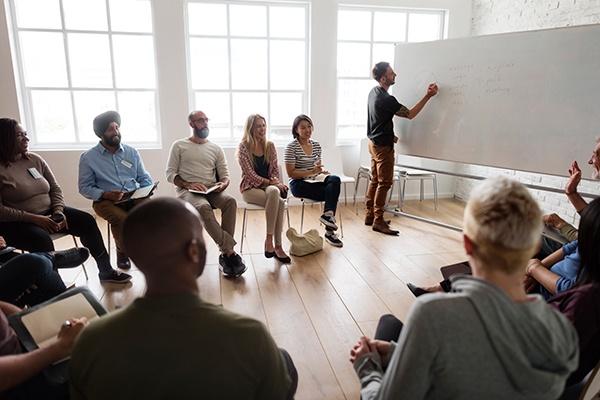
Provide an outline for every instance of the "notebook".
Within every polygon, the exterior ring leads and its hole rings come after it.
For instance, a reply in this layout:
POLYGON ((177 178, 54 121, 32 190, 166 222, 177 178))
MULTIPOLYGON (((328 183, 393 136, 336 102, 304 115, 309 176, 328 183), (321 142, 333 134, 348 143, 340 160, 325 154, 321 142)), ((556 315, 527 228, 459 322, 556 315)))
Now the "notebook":
POLYGON ((319 174, 305 178, 304 179, 305 182, 312 183, 324 182, 328 175, 330 174, 319 173, 319 174))
POLYGON ((211 187, 204 191, 189 189, 188 190, 190 193, 201 194, 205 195, 210 193, 214 191, 220 186, 217 185, 215 185, 211 187))
POLYGON ((154 191, 159 183, 157 180, 154 184, 139 188, 136 190, 124 193, 122 199, 114 203, 119 204, 124 203, 131 200, 146 198, 152 195, 154 191))

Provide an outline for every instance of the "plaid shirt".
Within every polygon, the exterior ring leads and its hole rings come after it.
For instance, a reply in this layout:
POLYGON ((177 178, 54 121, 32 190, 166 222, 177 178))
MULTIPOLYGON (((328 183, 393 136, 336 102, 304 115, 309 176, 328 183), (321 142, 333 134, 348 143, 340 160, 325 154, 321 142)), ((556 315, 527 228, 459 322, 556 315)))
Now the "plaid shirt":
MULTIPOLYGON (((242 178, 240 184, 240 192, 243 192, 252 188, 262 188, 268 185, 265 181, 266 178, 259 176, 254 169, 252 159, 252 155, 244 143, 240 143, 238 147, 237 156, 238 162, 240 166, 242 174, 242 178)), ((277 158, 277 154, 275 146, 271 143, 268 147, 269 157, 270 160, 268 170, 268 175, 270 179, 277 177, 281 182, 281 178, 277 158)))

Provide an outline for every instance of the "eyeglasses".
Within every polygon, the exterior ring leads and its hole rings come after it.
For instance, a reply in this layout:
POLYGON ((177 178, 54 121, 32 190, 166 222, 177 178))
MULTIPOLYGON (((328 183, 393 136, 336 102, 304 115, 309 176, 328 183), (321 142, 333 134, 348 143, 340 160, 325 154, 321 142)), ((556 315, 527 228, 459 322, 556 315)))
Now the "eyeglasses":
POLYGON ((16 137, 18 139, 28 138, 27 137, 27 132, 25 131, 21 131, 23 132, 17 132, 16 137))
POLYGON ((208 123, 209 119, 210 118, 205 118, 201 117, 199 118, 198 118, 194 120, 192 120, 192 123, 201 122, 203 122, 208 123))

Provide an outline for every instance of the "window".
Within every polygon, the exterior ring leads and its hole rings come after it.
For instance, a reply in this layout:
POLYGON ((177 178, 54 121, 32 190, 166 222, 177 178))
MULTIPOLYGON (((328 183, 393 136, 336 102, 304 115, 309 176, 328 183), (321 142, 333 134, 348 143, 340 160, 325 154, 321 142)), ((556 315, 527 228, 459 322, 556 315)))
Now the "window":
POLYGON ((33 147, 42 148, 85 148, 97 140, 92 128, 93 117, 105 111, 116 110, 122 114, 122 129, 128 143, 155 145, 159 143, 156 81, 151 0, 10 0, 22 105, 24 114, 22 123, 27 126, 33 147))
POLYGON ((188 1, 188 70, 190 90, 190 104, 193 109, 204 111, 210 119, 211 138, 222 143, 237 143, 241 138, 246 117, 253 113, 259 113, 267 119, 270 139, 279 142, 290 141, 291 126, 295 116, 308 111, 308 6, 303 3, 292 3, 226 2, 212 3, 188 1))
POLYGON ((387 61, 394 66, 394 44, 400 42, 416 42, 443 39, 445 11, 429 11, 392 8, 370 8, 343 6, 338 9, 337 71, 337 142, 353 142, 366 136, 367 102, 368 93, 377 84, 371 77, 371 70, 374 64, 380 61, 387 61))

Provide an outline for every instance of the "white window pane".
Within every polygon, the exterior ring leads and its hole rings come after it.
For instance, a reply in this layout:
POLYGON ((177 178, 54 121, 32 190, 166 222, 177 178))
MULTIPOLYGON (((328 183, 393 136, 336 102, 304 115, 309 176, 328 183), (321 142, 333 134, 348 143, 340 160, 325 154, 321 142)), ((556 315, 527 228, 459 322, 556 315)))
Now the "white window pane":
POLYGON ((270 117, 270 124, 273 126, 291 126, 295 117, 298 115, 303 113, 302 93, 271 93, 271 100, 270 104, 271 108, 270 117))
POLYGON ((270 54, 271 60, 270 64, 271 84, 271 89, 280 90, 298 89, 305 90, 305 68, 306 62, 305 43, 302 41, 271 40, 270 54))
POLYGON ((149 0, 110 0, 109 5, 110 9, 111 27, 113 31, 130 32, 141 32, 148 33, 152 32, 152 15, 151 4, 149 0))
POLYGON ((337 139, 343 141, 357 141, 361 139, 366 136, 366 125, 361 126, 339 126, 337 130, 337 139))
POLYGON ((229 85, 228 48, 226 39, 190 38, 190 57, 192 84, 193 89, 228 89, 229 85))
POLYGON ((74 91, 73 95, 74 97, 75 112, 77 125, 79 136, 81 142, 96 142, 98 139, 93 130, 93 119, 98 115, 109 110, 116 110, 115 99, 115 94, 111 91, 74 91))
POLYGON ((239 36, 262 37, 266 36, 266 6, 242 5, 230 5, 229 11, 230 15, 230 34, 233 36, 239 36))
POLYGON ((73 111, 70 93, 67 91, 39 91, 33 90, 31 93, 32 106, 34 118, 36 143, 67 143, 75 141, 75 132, 72 111, 73 111))
POLYGON ((120 88, 155 88, 155 70, 154 51, 152 37, 144 36, 120 35, 113 35, 113 48, 116 82, 116 86, 120 88))
POLYGON ((227 35, 227 9, 225 4, 216 4, 188 3, 188 18, 189 34, 208 35, 227 35))
POLYGON ((62 29, 59 0, 14 0, 17 24, 18 28, 37 28, 62 29))
POLYGON ((277 7, 273 6, 269 8, 269 23, 270 29, 269 33, 271 37, 294 38, 305 38, 305 27, 306 9, 303 7, 277 7))
MULTIPOLYGON (((341 126, 348 125, 365 126, 367 119, 367 101, 369 92, 377 83, 373 80, 360 80, 338 79, 338 101, 337 124, 341 126)), ((366 134, 366 127, 363 133, 366 134)))
POLYGON ((395 50, 394 45, 390 44, 373 44, 373 58, 371 64, 373 67, 377 62, 385 61, 389 63, 393 66, 394 64, 394 56, 395 50))
POLYGON ((369 77, 371 68, 370 61, 370 44, 354 43, 338 43, 338 47, 337 66, 338 76, 359 77, 369 77))
POLYGON ((143 92, 118 92, 118 96, 119 112, 122 118, 121 130, 124 143, 137 142, 158 142, 155 96, 154 91, 145 91, 143 92))
POLYGON ((110 59, 110 52, 108 39, 108 35, 104 34, 67 34, 68 44, 72 87, 107 88, 112 86, 112 77, 110 59))
POLYGON ((401 42, 406 40, 406 13, 394 12, 375 12, 374 17, 374 40, 377 41, 401 42))
POLYGON ((233 102, 232 109, 233 113, 234 135, 235 138, 241 138, 243 130, 243 127, 248 116, 257 113, 268 119, 267 108, 267 93, 233 93, 233 102))
POLYGON ((417 42, 437 40, 441 39, 441 14, 423 14, 411 13, 409 16, 408 39, 409 42, 417 42))
POLYGON ((371 40, 371 11, 366 11, 340 10, 338 13, 338 40, 363 40, 367 41, 371 40))
POLYGON ((232 72, 232 89, 267 89, 267 41, 259 39, 231 39, 231 52, 232 60, 231 64, 232 72))
POLYGON ((19 34, 21 51, 23 62, 25 86, 62 87, 67 87, 68 82, 67 78, 63 35, 60 33, 36 32, 20 32, 19 34))
POLYGON ((210 136, 213 138, 229 139, 231 130, 230 127, 230 108, 229 93, 217 92, 196 92, 195 97, 195 105, 193 109, 203 111, 209 119, 210 136))
POLYGON ((86 30, 93 30, 106 31, 108 28, 106 10, 106 4, 105 0, 62 0, 65 20, 65 25, 67 29, 86 30))

